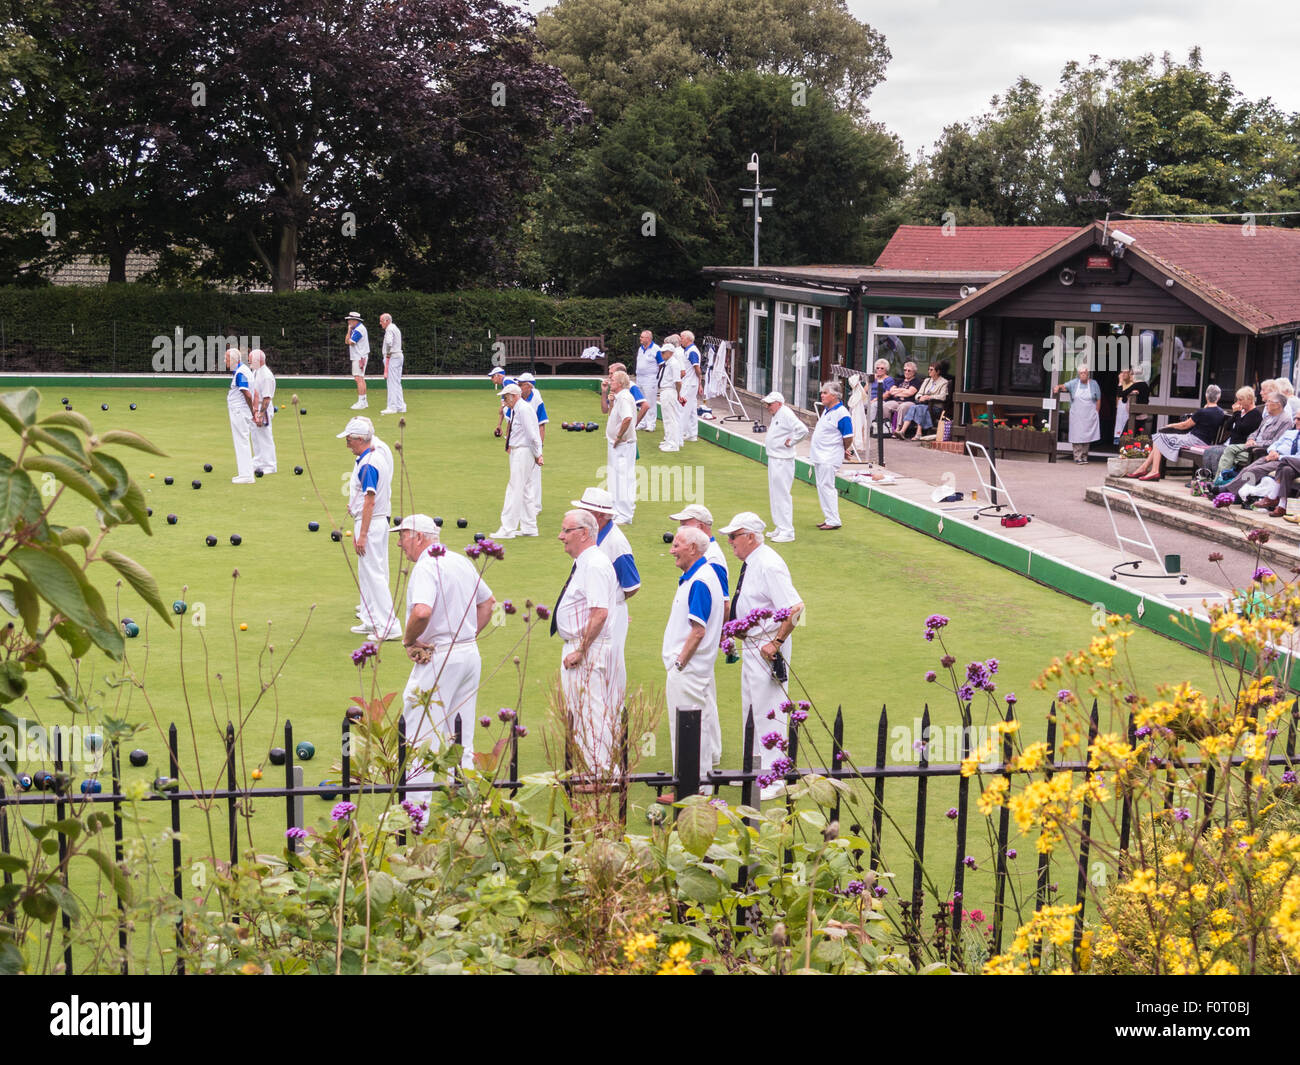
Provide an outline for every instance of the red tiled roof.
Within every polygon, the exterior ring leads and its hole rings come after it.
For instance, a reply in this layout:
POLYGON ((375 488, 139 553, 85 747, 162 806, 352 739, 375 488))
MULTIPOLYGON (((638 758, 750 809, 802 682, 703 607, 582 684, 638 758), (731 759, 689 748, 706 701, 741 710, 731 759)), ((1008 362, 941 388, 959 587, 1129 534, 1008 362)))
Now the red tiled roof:
POLYGON ((1300 322, 1300 230, 1257 225, 1252 233, 1240 224, 1170 222, 1154 220, 1122 219, 1111 222, 1111 229, 1119 229, 1135 238, 1133 249, 1142 252, 1207 299, 1220 304, 1225 311, 1257 331, 1300 322))
POLYGON ((1014 268, 1078 231, 1078 227, 1014 226, 956 226, 946 233, 942 227, 904 225, 899 227, 874 264, 877 268, 916 270, 950 270, 1006 271, 1014 268))

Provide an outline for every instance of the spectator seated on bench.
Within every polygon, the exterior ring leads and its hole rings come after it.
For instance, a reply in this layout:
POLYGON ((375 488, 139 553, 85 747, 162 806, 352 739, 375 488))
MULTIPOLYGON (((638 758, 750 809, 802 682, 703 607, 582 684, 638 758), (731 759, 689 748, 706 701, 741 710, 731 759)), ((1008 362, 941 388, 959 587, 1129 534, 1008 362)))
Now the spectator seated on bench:
POLYGON ((1286 501, 1300 474, 1300 412, 1294 418, 1294 427, 1286 432, 1277 440, 1264 458, 1251 464, 1223 488, 1224 492, 1232 494, 1243 506, 1250 508, 1256 501, 1274 517, 1285 516, 1286 501))
POLYGON ((903 407, 911 405, 922 383, 916 373, 916 364, 909 360, 903 366, 903 379, 895 381, 894 385, 885 391, 883 407, 884 420, 892 430, 897 430, 901 417, 900 412, 903 407))
POLYGON ((1206 405, 1192 414, 1190 418, 1167 426, 1165 430, 1154 434, 1152 452, 1141 466, 1127 477, 1147 481, 1159 481, 1163 476, 1163 462, 1175 462, 1184 449, 1203 449, 1213 443, 1227 417, 1226 412, 1217 404, 1222 390, 1216 385, 1209 385, 1205 391, 1206 405))
MULTIPOLYGON (((1226 445, 1207 448, 1202 460, 1202 469, 1213 476, 1213 487, 1219 488, 1236 477, 1236 467, 1243 466, 1264 457, 1269 448, 1290 426, 1292 420, 1288 415, 1284 395, 1274 390, 1267 390, 1264 405, 1238 411, 1226 445), (1253 430, 1248 429, 1252 414, 1258 412, 1262 414, 1253 430), (1243 430, 1250 434, 1241 439, 1243 430)), ((1250 387, 1238 391, 1238 407, 1243 405, 1243 393, 1251 393, 1250 387)), ((1250 400, 1253 406, 1253 392, 1250 400)))
POLYGON ((940 362, 929 367, 927 378, 921 384, 915 395, 915 401, 902 404, 898 412, 899 425, 897 436, 901 439, 908 439, 909 431, 915 426, 914 436, 919 438, 925 430, 931 430, 935 427, 938 417, 945 409, 949 395, 949 382, 946 376, 947 364, 940 362))

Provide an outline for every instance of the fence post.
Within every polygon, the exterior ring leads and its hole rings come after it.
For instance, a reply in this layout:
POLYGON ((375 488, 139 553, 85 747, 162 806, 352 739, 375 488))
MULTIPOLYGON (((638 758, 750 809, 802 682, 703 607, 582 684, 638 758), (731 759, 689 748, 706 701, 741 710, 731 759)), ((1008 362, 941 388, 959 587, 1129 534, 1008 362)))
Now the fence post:
MULTIPOLYGON (((995 867, 995 898, 994 909, 993 954, 1001 953, 1002 939, 1005 917, 1005 894, 1009 876, 1007 865, 1008 860, 1009 825, 1010 811, 1009 804, 1005 802, 1000 807, 997 840, 997 851, 995 867)), ((1003 777, 1007 782, 1008 795, 1010 790, 1011 774, 1008 768, 1013 756, 1013 740, 1011 731, 1003 733, 1002 748, 1003 777)), ((1004 721, 1009 725, 1015 721, 1014 705, 1008 705, 1004 721)))
MULTIPOLYGON (((286 830, 297 826, 294 796, 291 790, 295 787, 293 733, 291 721, 286 719, 284 727, 285 775, 285 787, 290 790, 285 799, 286 830)), ((287 846, 290 854, 296 854, 298 849, 296 839, 286 836, 287 846)))
MULTIPOLYGON (((228 721, 225 737, 225 747, 227 768, 229 859, 232 866, 238 861, 236 777, 235 750, 235 736, 233 724, 228 721)), ((238 915, 236 915, 233 922, 238 923, 238 915)))
MULTIPOLYGON (((55 726, 53 731, 54 745, 54 761, 56 782, 56 816, 59 821, 64 821, 66 814, 65 794, 67 790, 66 780, 71 779, 63 774, 64 765, 62 753, 63 731, 61 726, 55 726)), ((63 929, 65 975, 72 975, 73 963, 70 934, 71 920, 66 908, 61 906, 61 921, 63 929)), ((67 838, 60 830, 57 834, 60 876, 63 888, 68 890, 68 867, 67 838)))
POLYGON ((928 786, 928 776, 925 772, 929 765, 928 739, 930 735, 930 716, 927 702, 923 710, 921 734, 922 744, 918 766, 920 772, 917 778, 917 794, 915 810, 913 877, 911 899, 914 942, 910 944, 913 964, 920 964, 920 942, 924 920, 923 897, 923 888, 926 817, 928 786))
POLYGON ((530 319, 529 338, 529 347, 530 369, 534 376, 536 375, 536 345, 535 328, 536 324, 535 319, 530 319))
POLYGON ((870 846, 869 869, 873 872, 880 867, 883 832, 884 797, 885 780, 884 771, 886 764, 888 733, 887 705, 883 704, 878 726, 875 769, 876 775, 873 786, 873 804, 870 846))
MULTIPOLYGON (((844 727, 842 711, 842 705, 838 705, 832 732, 833 739, 832 766, 833 779, 838 783, 839 779, 838 771, 843 768, 841 755, 843 750, 843 739, 844 727)), ((835 800, 830 821, 839 822, 841 814, 841 803, 839 787, 835 791, 835 800)))
MULTIPOLYGON (((628 811, 628 795, 630 786, 628 778, 630 756, 629 751, 629 714, 626 702, 621 704, 620 731, 621 747, 619 793, 619 815, 620 823, 626 826, 628 811)), ((517 734, 511 732, 514 739, 512 746, 511 779, 517 781, 517 734)))
MULTIPOLYGON (((178 793, 180 776, 178 754, 178 731, 174 722, 169 725, 168 738, 169 771, 172 781, 171 793, 173 797, 169 801, 171 814, 173 874, 173 888, 177 900, 183 903, 182 860, 180 837, 180 815, 178 793)), ((184 921, 182 912, 176 920, 177 975, 184 975, 185 967, 182 958, 183 927, 184 921)))
MULTIPOLYGON (((1084 801, 1082 813, 1081 834, 1076 887, 1076 902, 1079 907, 1079 912, 1074 919, 1071 966, 1074 972, 1078 973, 1079 954, 1083 932, 1083 919, 1086 903, 1087 875, 1088 860, 1090 852, 1090 835, 1092 815, 1092 799, 1090 795, 1084 801)), ((1088 749, 1093 748, 1099 728, 1099 712, 1097 700, 1094 699, 1090 717, 1088 741, 1088 749)), ((1085 782, 1090 781, 1093 775, 1093 769, 1085 768, 1085 782)))
MULTIPOLYGON (((950 950, 950 962, 955 967, 961 963, 961 927, 964 910, 964 888, 965 854, 969 800, 970 778, 962 775, 958 780, 957 831, 950 950)), ((961 745, 961 762, 970 756, 972 742, 970 708, 967 702, 961 705, 962 740, 961 745)))
POLYGON ((676 783, 675 796, 677 801, 699 793, 701 775, 700 758, 702 707, 680 707, 675 709, 677 717, 677 749, 674 753, 676 783))
MULTIPOLYGON (((1050 854, 1040 852, 1038 856, 1035 898, 1035 911, 1041 910, 1045 902, 1049 886, 1048 879, 1050 872, 1050 854)), ((1045 779, 1050 780, 1054 774, 1057 704, 1054 699, 1049 712, 1046 738, 1047 748, 1045 767, 1045 779)), ((1035 948, 1035 956, 1041 963, 1042 944, 1040 939, 1035 948)))

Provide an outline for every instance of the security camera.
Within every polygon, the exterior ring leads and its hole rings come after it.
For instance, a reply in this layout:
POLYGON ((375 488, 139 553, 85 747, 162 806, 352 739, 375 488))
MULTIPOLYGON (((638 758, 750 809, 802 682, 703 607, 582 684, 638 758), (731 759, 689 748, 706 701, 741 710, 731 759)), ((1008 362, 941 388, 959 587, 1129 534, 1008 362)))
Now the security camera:
POLYGON ((1135 243, 1136 238, 1120 230, 1116 229, 1111 231, 1111 236, 1114 241, 1125 246, 1130 246, 1135 243))

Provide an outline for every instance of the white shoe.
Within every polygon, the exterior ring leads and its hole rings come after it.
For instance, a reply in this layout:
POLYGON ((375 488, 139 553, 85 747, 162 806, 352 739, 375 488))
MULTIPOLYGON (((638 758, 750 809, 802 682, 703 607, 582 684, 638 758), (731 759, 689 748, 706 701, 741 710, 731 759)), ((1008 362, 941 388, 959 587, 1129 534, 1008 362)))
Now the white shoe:
POLYGON ((676 452, 680 451, 680 447, 661 444, 658 449, 665 452, 676 452))
POLYGON ((534 529, 533 531, 520 531, 513 535, 517 538, 524 537, 536 537, 540 534, 534 529))
POLYGON ((261 467, 259 469, 263 476, 277 474, 277 469, 273 467, 261 467))
POLYGON ((389 408, 385 408, 380 411, 381 415, 388 415, 398 413, 402 413, 400 412, 389 408))
POLYGON ((355 634, 362 635, 372 635, 372 628, 369 624, 361 623, 351 627, 350 631, 355 634))
POLYGON ((510 539, 515 537, 516 533, 503 530, 499 530, 491 535, 489 539, 498 540, 510 539))
POLYGON ((379 642, 386 642, 400 639, 403 634, 402 630, 394 630, 382 636, 376 634, 372 634, 372 639, 379 642))
POLYGON ((231 479, 231 484, 251 484, 255 483, 256 478, 252 476, 243 477, 237 476, 231 479))
POLYGON ((782 536, 772 535, 767 537, 768 542, 773 543, 781 543, 792 542, 796 539, 793 534, 788 536, 782 536))
POLYGON ((350 409, 356 410, 367 409, 368 407, 368 403, 367 399, 363 397, 353 404, 350 409))

